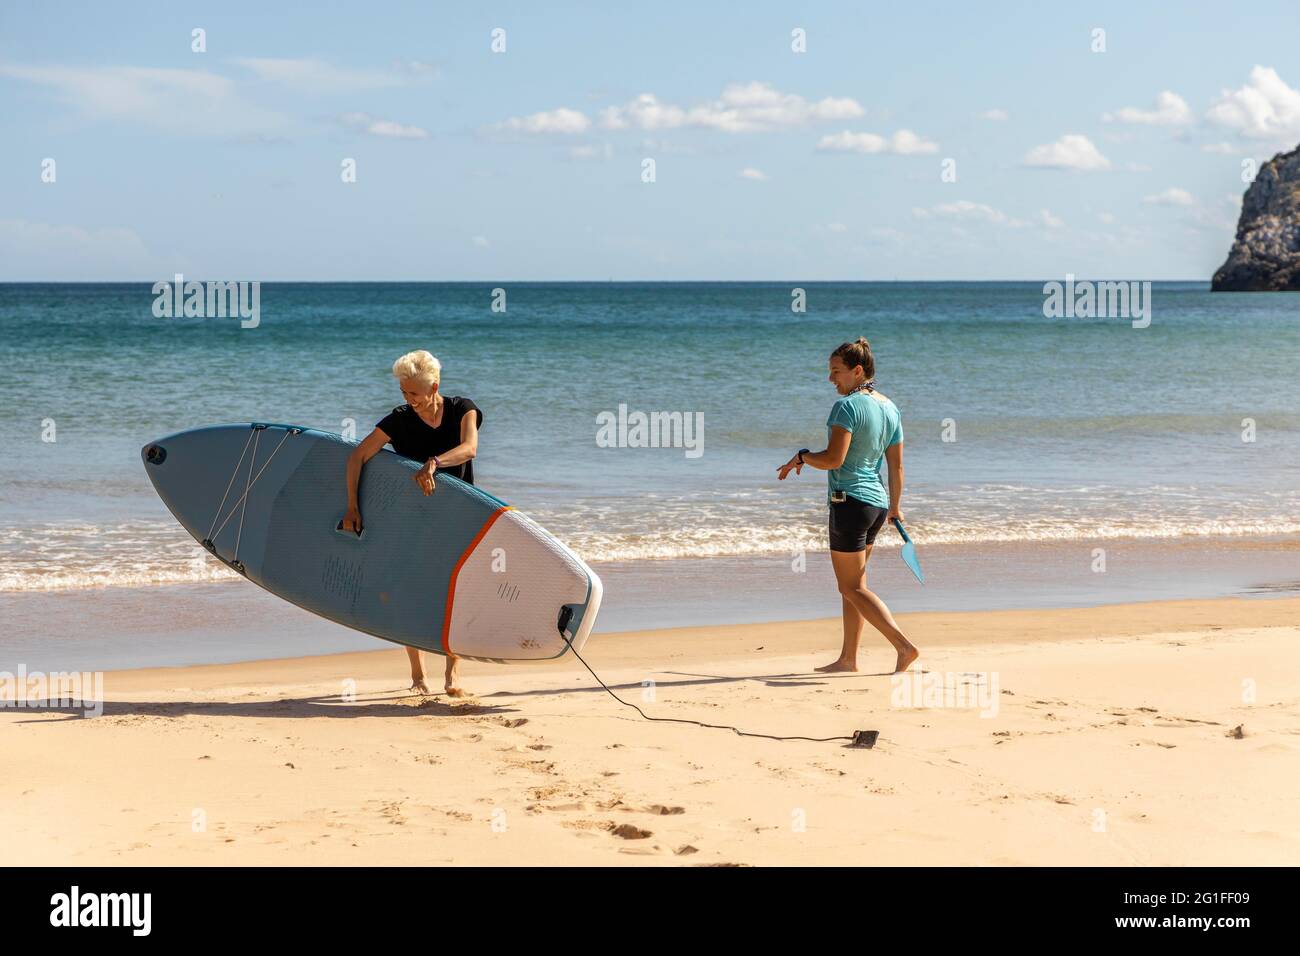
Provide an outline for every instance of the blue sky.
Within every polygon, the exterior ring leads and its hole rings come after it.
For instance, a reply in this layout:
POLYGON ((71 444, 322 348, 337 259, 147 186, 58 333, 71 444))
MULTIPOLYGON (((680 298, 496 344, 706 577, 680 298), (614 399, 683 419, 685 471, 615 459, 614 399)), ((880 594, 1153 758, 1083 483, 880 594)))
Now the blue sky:
POLYGON ((280 9, 268 3, 6 3, 0 10, 0 280, 156 280, 181 270, 190 278, 434 280, 625 279, 1037 279, 1063 276, 1206 280, 1230 248, 1246 157, 1262 161, 1300 141, 1300 6, 1293 2, 1223 5, 942 3, 913 8, 854 3, 709 5, 337 3, 280 9), (344 158, 357 161, 357 183, 340 182, 344 158), (192 29, 206 30, 206 53, 191 51, 192 29), (57 182, 40 181, 44 159, 55 159, 57 182), (806 30, 806 53, 791 51, 794 29, 806 30), (493 29, 505 29, 505 53, 491 51, 493 29), (1105 29, 1105 52, 1092 52, 1094 28, 1105 29), (644 159, 655 160, 655 182, 641 182, 644 159), (955 161, 956 181, 943 181, 944 160, 955 161))

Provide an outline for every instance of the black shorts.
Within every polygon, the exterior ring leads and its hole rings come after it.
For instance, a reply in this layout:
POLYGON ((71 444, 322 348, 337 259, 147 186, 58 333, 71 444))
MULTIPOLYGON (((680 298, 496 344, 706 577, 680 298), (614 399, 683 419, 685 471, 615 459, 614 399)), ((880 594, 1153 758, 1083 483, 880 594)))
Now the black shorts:
POLYGON ((830 502, 829 532, 830 550, 841 552, 861 552, 874 543, 877 535, 884 523, 888 513, 887 509, 868 504, 850 496, 846 496, 844 502, 830 502))

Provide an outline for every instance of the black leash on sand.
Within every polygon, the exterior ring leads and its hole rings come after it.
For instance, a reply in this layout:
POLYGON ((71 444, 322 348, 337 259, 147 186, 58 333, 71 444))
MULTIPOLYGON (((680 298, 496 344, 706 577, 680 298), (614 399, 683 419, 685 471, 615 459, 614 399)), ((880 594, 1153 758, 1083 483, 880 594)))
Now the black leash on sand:
POLYGON ((702 728, 730 730, 742 737, 753 737, 781 741, 803 741, 816 742, 851 741, 851 746, 869 749, 873 747, 878 736, 878 731, 856 731, 852 736, 838 736, 822 738, 815 738, 803 736, 781 736, 743 731, 732 725, 717 725, 689 719, 649 716, 636 705, 622 699, 602 680, 573 647, 567 636, 562 631, 561 636, 568 644, 571 651, 606 692, 618 702, 637 711, 642 718, 648 721, 673 722, 694 725, 702 728))

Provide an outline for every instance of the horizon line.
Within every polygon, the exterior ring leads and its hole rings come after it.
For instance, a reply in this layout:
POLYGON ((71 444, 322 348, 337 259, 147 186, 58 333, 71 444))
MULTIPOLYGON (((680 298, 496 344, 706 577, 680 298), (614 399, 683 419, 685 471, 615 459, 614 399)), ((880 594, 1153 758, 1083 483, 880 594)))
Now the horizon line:
MULTIPOLYGON (((1179 283, 1212 283, 1210 278, 1145 279, 1139 278, 1120 278, 1093 279, 1077 273, 1045 278, 949 279, 603 279, 256 279, 190 279, 198 282, 219 281, 225 282, 252 281, 268 284, 438 284, 475 285, 498 283, 567 284, 761 284, 787 285, 791 283, 890 284, 963 283, 967 284, 1030 283, 1057 281, 1069 275, 1080 281, 1107 281, 1179 283)), ((168 279, 0 279, 0 285, 136 285, 171 281, 168 279)))

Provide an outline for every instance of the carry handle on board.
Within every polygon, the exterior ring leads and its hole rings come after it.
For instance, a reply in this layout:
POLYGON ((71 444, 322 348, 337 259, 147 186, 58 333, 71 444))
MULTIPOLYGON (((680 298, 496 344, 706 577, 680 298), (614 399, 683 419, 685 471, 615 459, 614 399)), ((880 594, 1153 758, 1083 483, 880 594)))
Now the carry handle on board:
POLYGON ((358 533, 343 529, 343 520, 341 517, 338 521, 334 530, 339 533, 350 539, 357 540, 361 540, 365 532, 364 525, 358 533))

